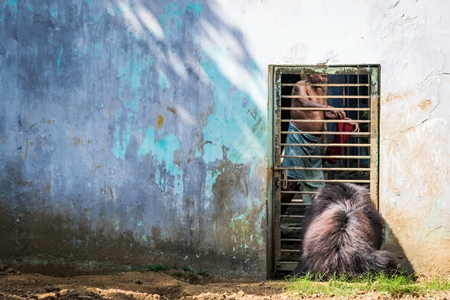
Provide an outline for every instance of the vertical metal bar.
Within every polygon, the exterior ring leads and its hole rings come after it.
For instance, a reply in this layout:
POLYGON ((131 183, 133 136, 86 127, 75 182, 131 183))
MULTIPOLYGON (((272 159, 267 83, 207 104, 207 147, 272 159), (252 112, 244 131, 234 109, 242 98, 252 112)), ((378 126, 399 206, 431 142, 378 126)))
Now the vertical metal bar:
POLYGON ((268 114, 269 130, 272 132, 269 132, 269 145, 268 150, 269 152, 267 156, 268 162, 268 175, 267 182, 269 183, 268 187, 267 204, 267 241, 266 264, 266 274, 267 280, 275 274, 274 256, 273 239, 274 236, 273 231, 274 225, 273 227, 274 209, 273 210, 274 202, 274 186, 275 179, 273 169, 269 167, 272 166, 276 160, 274 159, 273 154, 273 145, 275 132, 274 131, 274 120, 275 116, 274 109, 274 66, 270 65, 268 73, 269 86, 268 94, 269 92, 268 103, 268 114))
MULTIPOLYGON (((273 252, 274 250, 273 261, 275 270, 281 257, 281 192, 281 172, 277 171, 274 174, 274 188, 273 211, 273 252)), ((274 125, 275 129, 274 142, 274 165, 276 171, 281 165, 281 95, 281 69, 275 67, 274 74, 274 107, 274 125)))
MULTIPOLYGON (((348 104, 349 100, 347 99, 343 99, 342 107, 348 107, 348 104)), ((349 159, 345 159, 345 166, 348 168, 350 168, 350 161, 349 159)), ((350 80, 348 73, 345 77, 345 83, 348 84, 350 80)), ((349 87, 346 87, 345 90, 346 91, 345 95, 350 95, 350 91, 349 87)), ((345 155, 349 155, 350 149, 346 148, 345 149, 345 155)), ((346 175, 347 179, 348 177, 348 172, 346 175)))
POLYGON ((373 68, 370 77, 371 86, 370 95, 371 95, 370 104, 371 109, 370 112, 370 117, 371 121, 370 126, 370 143, 371 147, 370 152, 371 157, 370 162, 370 193, 372 201, 373 201, 379 210, 379 205, 378 192, 379 188, 378 184, 379 172, 379 151, 378 147, 379 137, 379 97, 380 93, 379 88, 379 65, 378 68, 373 68))
MULTIPOLYGON (((378 127, 378 114, 376 113, 376 109, 371 109, 371 125, 370 146, 371 150, 370 169, 371 170, 370 175, 370 192, 372 200, 379 209, 378 192, 378 167, 379 163, 378 158, 378 134, 379 136, 378 127)), ((371 97, 371 103, 372 107, 378 107, 379 97, 375 95, 371 97)))
MULTIPOLYGON (((355 150, 357 151, 357 155, 360 156, 362 155, 360 146, 355 150)), ((357 118, 355 119, 360 120, 361 118, 360 111, 357 111, 357 118)), ((361 166, 361 160, 358 159, 357 162, 357 167, 360 168, 361 166)), ((358 74, 357 77, 357 84, 361 83, 360 82, 360 78, 361 74, 358 74)), ((357 99, 357 108, 360 108, 360 99, 357 99)), ((360 88, 358 85, 357 90, 357 95, 360 96, 360 88)), ((358 139, 357 142, 360 142, 360 139, 358 139)), ((355 138, 352 139, 356 140, 355 138)))

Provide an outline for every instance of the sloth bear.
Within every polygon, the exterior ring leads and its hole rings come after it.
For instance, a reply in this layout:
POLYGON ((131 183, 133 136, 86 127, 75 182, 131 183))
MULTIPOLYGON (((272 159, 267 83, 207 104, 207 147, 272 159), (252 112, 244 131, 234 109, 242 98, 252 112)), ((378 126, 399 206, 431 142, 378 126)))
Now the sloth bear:
POLYGON ((397 261, 393 254, 380 250, 385 223, 372 201, 367 188, 353 184, 345 183, 338 183, 325 186, 319 189, 311 206, 305 216, 302 225, 300 260, 294 271, 294 275, 304 275, 308 273, 322 278, 337 275, 356 276, 367 273, 378 273, 382 272, 389 273, 397 269, 397 261))

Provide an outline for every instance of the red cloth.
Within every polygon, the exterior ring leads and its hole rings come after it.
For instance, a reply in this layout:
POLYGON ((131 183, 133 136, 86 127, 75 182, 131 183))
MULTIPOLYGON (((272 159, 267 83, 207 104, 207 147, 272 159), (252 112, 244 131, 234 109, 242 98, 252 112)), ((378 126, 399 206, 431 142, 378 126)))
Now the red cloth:
MULTIPOLYGON (((329 146, 325 154, 328 155, 344 155, 344 147, 342 146, 329 146)), ((336 144, 345 144, 351 136, 348 134, 342 135, 337 133, 331 143, 336 144)), ((340 132, 352 132, 353 129, 353 125, 349 123, 337 123, 337 131, 340 132)), ((337 163, 338 159, 334 158, 324 158, 323 161, 333 164, 337 163)))

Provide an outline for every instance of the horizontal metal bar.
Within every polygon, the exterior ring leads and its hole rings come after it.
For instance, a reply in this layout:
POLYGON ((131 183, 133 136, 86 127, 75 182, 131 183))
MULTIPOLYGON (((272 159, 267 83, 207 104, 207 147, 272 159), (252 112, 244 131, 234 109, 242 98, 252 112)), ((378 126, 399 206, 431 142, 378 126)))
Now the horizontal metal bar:
POLYGON ((281 122, 291 122, 310 123, 371 123, 371 121, 369 120, 355 120, 339 119, 341 120, 331 119, 318 120, 308 119, 281 119, 281 122))
POLYGON ((323 96, 315 95, 310 96, 306 95, 281 95, 282 98, 290 99, 299 98, 307 98, 326 99, 369 99, 372 97, 369 95, 355 95, 325 95, 327 96, 321 95, 323 96))
POLYGON ((281 158, 327 158, 346 159, 369 159, 372 157, 370 156, 354 156, 336 155, 303 155, 293 156, 281 155, 281 158))
POLYGON ((287 180, 287 182, 313 182, 332 183, 340 183, 342 182, 347 183, 345 182, 352 183, 370 183, 370 180, 359 180, 345 179, 341 180, 337 179, 323 180, 317 180, 311 179, 307 180, 297 179, 290 179, 292 180, 287 180))
POLYGON ((280 251, 286 253, 299 253, 300 251, 300 249, 296 250, 292 249, 282 249, 281 247, 280 251))
POLYGON ((367 136, 371 136, 369 132, 349 132, 329 131, 302 131, 298 132, 284 131, 280 131, 281 134, 301 134, 320 135, 334 135, 338 134, 343 135, 351 135, 363 137, 367 136))
POLYGON ((284 111, 290 110, 293 111, 333 111, 337 110, 342 111, 369 111, 372 109, 368 108, 361 108, 333 107, 332 108, 328 107, 321 108, 311 107, 281 107, 281 110, 284 111))
POLYGON ((370 172, 370 168, 336 168, 330 167, 332 168, 323 168, 325 167, 319 168, 314 168, 294 167, 274 167, 272 168, 274 171, 293 170, 313 170, 332 171, 344 171, 363 172, 370 172))
POLYGON ((301 240, 302 239, 287 238, 281 238, 282 243, 283 241, 286 242, 300 242, 301 240))
POLYGON ((297 202, 291 202, 289 203, 281 203, 282 206, 289 206, 304 207, 310 206, 310 205, 305 203, 299 202, 295 203, 297 202))
MULTIPOLYGON (((280 193, 285 194, 309 194, 313 195, 311 194, 316 194, 316 192, 304 192, 300 190, 299 191, 295 191, 281 190, 280 193)), ((280 205, 284 205, 283 203, 280 205)), ((292 203, 294 202, 289 202, 292 203)), ((303 202, 302 204, 304 204, 303 202)))
POLYGON ((319 147, 330 147, 334 146, 339 147, 365 147, 369 148, 370 146, 370 144, 365 144, 343 143, 328 143, 330 144, 324 143, 312 144, 304 143, 306 144, 294 143, 280 143, 281 146, 300 146, 319 147))
POLYGON ((296 267, 298 264, 298 262, 292 261, 278 261, 276 266, 276 270, 279 271, 293 271, 296 267))
POLYGON ((290 214, 285 214, 280 216, 283 218, 289 218, 300 219, 304 218, 304 215, 290 214))
POLYGON ((307 86, 326 87, 360 87, 369 86, 371 85, 367 83, 355 84, 339 84, 335 83, 319 84, 301 83, 281 83, 281 86, 307 86))

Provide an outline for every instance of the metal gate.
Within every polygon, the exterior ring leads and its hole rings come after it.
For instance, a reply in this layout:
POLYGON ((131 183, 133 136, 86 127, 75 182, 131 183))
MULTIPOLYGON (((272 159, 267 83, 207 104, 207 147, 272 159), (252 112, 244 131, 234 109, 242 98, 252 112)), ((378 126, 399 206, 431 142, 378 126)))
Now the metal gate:
POLYGON ((273 191, 271 209, 269 215, 272 234, 269 238, 271 248, 269 250, 270 274, 291 272, 297 264, 299 255, 301 223, 308 205, 303 199, 309 195, 313 196, 315 192, 310 190, 287 191, 286 188, 290 182, 296 182, 304 186, 313 183, 318 185, 336 182, 347 182, 369 186, 372 199, 378 207, 378 122, 379 100, 379 83, 380 65, 328 66, 269 66, 271 103, 273 111, 273 148, 273 191), (318 148, 319 154, 315 153, 314 158, 319 158, 321 162, 319 167, 315 166, 313 170, 323 172, 323 179, 312 178, 294 179, 287 176, 288 170, 308 171, 309 167, 283 166, 282 161, 287 158, 294 159, 311 159, 312 155, 287 155, 283 152, 287 146, 299 146, 286 141, 289 134, 312 135, 320 139, 306 146, 318 148), (328 82, 320 84, 307 84, 320 88, 323 94, 317 97, 328 107, 291 107, 291 101, 301 96, 291 94, 293 87, 303 85, 306 74, 327 74, 328 82), (332 109, 345 111, 347 117, 352 118, 351 122, 359 125, 360 132, 351 132, 343 131, 339 123, 348 123, 350 120, 331 120, 293 119, 290 114, 294 111, 329 111, 332 109), (290 122, 323 122, 323 129, 319 131, 308 131, 292 132, 289 128, 290 122), (281 196, 288 193, 295 194, 291 203, 281 203, 281 196), (341 137, 346 137, 344 143, 341 137))

